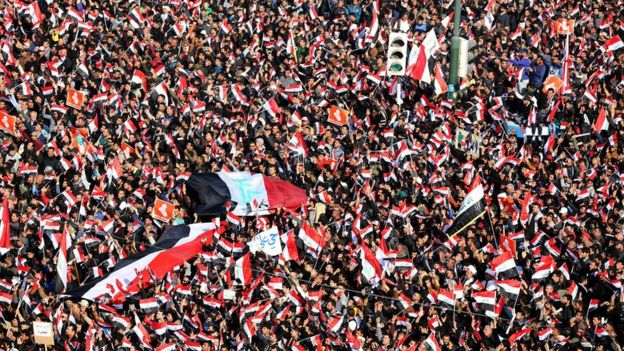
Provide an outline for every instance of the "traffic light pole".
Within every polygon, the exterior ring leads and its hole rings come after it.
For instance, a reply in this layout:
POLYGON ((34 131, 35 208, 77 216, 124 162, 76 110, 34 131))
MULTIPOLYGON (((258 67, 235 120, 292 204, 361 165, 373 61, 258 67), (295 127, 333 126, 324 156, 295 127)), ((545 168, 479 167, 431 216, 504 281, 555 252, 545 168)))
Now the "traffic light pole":
POLYGON ((450 51, 451 55, 449 85, 449 98, 455 102, 459 88, 458 70, 459 66, 459 56, 461 37, 460 38, 461 15, 462 6, 461 5, 461 0, 454 0, 454 11, 453 34, 451 41, 451 49, 450 51))

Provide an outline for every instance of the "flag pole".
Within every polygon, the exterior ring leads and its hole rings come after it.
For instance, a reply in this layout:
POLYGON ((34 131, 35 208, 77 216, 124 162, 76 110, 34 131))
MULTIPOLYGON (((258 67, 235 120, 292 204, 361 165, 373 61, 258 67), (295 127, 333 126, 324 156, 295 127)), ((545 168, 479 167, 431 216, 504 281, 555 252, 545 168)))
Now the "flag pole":
MULTIPOLYGON (((489 206, 488 207, 486 210, 486 211, 491 232, 493 236, 496 247, 497 249, 498 247, 498 243, 496 238, 496 234, 493 227, 492 222, 489 206)), ((514 254, 515 256, 515 253, 514 254)))
POLYGON ((560 145, 561 145, 560 140, 564 138, 567 134, 568 133, 568 129, 566 129, 566 130, 563 135, 562 135, 558 138, 557 145, 553 151, 553 155, 556 155, 556 153, 560 145))
POLYGON ((516 317, 515 310, 516 305, 519 297, 519 294, 518 294, 515 299, 514 304, 512 308, 512 314, 513 312, 512 318, 506 331, 506 335, 507 333, 508 335, 511 328, 512 327, 516 317))
POLYGON ((328 257, 324 260, 322 264, 319 268, 319 272, 321 270, 328 261, 331 256, 329 254, 328 257))
POLYGON ((455 294, 455 286, 453 286, 454 301, 453 308, 453 323, 455 324, 456 311, 457 297, 455 294))
POLYGON ((484 211, 484 212, 480 214, 471 221, 457 231, 448 237, 453 237, 458 234, 465 230, 467 228, 472 225, 486 213, 486 211, 484 211))
POLYGON ((317 266, 321 250, 323 249, 319 247, 319 248, 316 253, 316 257, 315 264, 313 269, 316 270, 316 266, 317 266))
MULTIPOLYGON (((486 203, 486 207, 485 211, 487 215, 490 228, 491 232, 493 236, 496 247, 498 250, 498 243, 496 238, 496 234, 493 227, 492 222, 492 220, 490 212, 490 208, 486 203)), ((480 172, 481 179, 485 179, 481 169, 479 169, 479 174, 480 172)))

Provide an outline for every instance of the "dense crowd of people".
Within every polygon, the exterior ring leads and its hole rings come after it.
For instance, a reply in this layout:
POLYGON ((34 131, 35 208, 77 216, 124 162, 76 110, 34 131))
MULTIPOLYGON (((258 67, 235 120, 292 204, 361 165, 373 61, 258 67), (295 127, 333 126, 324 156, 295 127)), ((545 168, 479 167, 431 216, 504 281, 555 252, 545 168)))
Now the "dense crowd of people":
POLYGON ((449 99, 440 78, 449 83, 453 4, 447 1, 344 0, 132 1, 0 1, 0 149, 0 191, 7 214, 11 240, 0 261, 0 350, 36 350, 33 322, 53 322, 54 349, 75 350, 521 350, 620 350, 624 342, 624 277, 623 182, 624 30, 622 7, 617 1, 463 1, 460 35, 469 40, 467 76, 461 78, 456 99, 449 99), (224 213, 219 220, 197 215, 189 205, 184 182, 189 173, 250 171, 286 180, 308 192, 309 202, 299 210, 277 209, 268 215, 237 218, 224 213), (113 299, 86 300, 71 295, 72 290, 106 275, 119 261, 152 247, 169 226, 212 221, 221 225, 221 235, 205 243, 200 254, 148 285, 113 299), (438 46, 427 56, 430 78, 386 75, 387 40, 392 31, 408 34, 411 65, 428 33, 434 33, 438 46), (251 253, 252 282, 242 282, 230 271, 255 235, 276 225, 284 245, 294 232, 297 254, 270 256, 260 251, 251 253), (454 235, 447 234, 472 184, 480 178, 488 210, 454 235), (175 205, 173 218, 165 222, 152 216, 154 202, 159 199, 175 205), (296 234, 305 226, 320 233, 324 241, 314 250, 296 234), (365 274, 369 249, 384 269, 378 280, 370 281, 365 274), (67 283, 59 284, 58 259, 67 259, 67 283), (336 107, 349 114, 347 123, 334 120, 329 111, 336 107), (501 272, 501 257, 514 264, 501 272), (142 303, 156 298, 155 309, 142 303), (570 18, 573 28, 560 28, 570 18))

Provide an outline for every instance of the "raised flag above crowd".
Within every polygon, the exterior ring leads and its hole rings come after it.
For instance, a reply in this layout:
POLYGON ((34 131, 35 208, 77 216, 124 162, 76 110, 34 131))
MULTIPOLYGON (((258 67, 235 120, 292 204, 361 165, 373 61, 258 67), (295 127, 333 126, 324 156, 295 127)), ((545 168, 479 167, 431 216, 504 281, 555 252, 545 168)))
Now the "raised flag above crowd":
POLYGON ((34 332, 50 325, 54 350, 396 350, 620 350, 624 342, 624 217, 623 190, 624 23, 620 4, 612 1, 463 1, 458 12, 450 1, 343 0, 137 1, 0 1, 0 350, 31 350, 41 348, 34 332), (388 64, 388 47, 394 37, 403 40, 403 76, 388 64), (458 82, 451 74, 451 38, 455 30, 463 38, 458 82))
POLYGON ((248 172, 231 172, 221 171, 216 173, 194 174, 186 181, 188 195, 191 200, 193 209, 198 215, 220 215, 229 211, 240 216, 251 216, 269 214, 269 211, 278 209, 295 210, 307 204, 308 199, 305 191, 279 178, 263 176, 262 174, 252 174, 248 172))

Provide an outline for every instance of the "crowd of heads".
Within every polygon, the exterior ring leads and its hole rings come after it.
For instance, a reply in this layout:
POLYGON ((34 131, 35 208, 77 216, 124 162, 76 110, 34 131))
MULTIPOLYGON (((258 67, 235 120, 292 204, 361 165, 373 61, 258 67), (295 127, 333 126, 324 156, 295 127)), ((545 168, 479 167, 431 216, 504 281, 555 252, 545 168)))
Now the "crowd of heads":
POLYGON ((36 350, 33 322, 53 322, 55 349, 78 350, 156 349, 167 350, 414 350, 438 348, 442 350, 622 350, 624 325, 623 136, 624 73, 621 47, 606 47, 624 38, 622 7, 615 1, 464 1, 459 35, 469 40, 467 72, 459 81, 454 101, 436 88, 435 66, 449 84, 454 5, 447 1, 291 0, 185 1, 38 1, 0 1, 0 155, 0 191, 10 210, 10 249, 0 261, 0 349, 36 350), (62 295, 107 273, 120 260, 152 247, 168 226, 215 220, 195 215, 185 195, 184 175, 222 170, 255 172, 289 181, 308 192, 310 202, 296 211, 278 209, 269 215, 245 217, 237 224, 220 219, 226 230, 192 259, 122 300, 88 301, 62 295), (325 247, 315 252, 297 238, 298 260, 252 253, 253 284, 244 286, 230 274, 233 262, 249 251, 245 244, 261 231, 276 225, 280 233, 298 232, 305 223, 324 235, 325 247), (386 75, 387 39, 391 31, 405 32, 414 51, 432 30, 440 46, 428 59, 432 82, 386 75), (476 178, 483 184, 487 211, 453 236, 446 234, 476 178), (70 234, 68 286, 58 290, 59 237, 66 229, 70 234), (370 248, 383 266, 383 276, 375 282, 365 280, 362 247, 370 248), (156 198, 175 205, 174 217, 166 223, 151 216, 156 198), (503 275, 495 270, 492 261, 510 253, 517 267, 503 275), (559 35, 552 24, 564 19, 576 20, 570 35, 559 35), (349 112, 344 126, 329 121, 332 106, 349 112), (476 297, 496 290, 495 306, 488 307, 476 297), (138 301, 157 297, 158 309, 142 310, 138 301), (511 294, 502 287, 509 280, 520 284, 519 294, 511 294), (80 106, 68 106, 74 92, 85 95, 80 106), (451 291, 455 296, 451 304, 441 302, 439 293, 451 291), (548 77, 559 77, 565 86, 551 88, 548 77), (222 250, 223 239, 242 251, 222 250), (136 329, 139 324, 148 334, 142 339, 136 329))

